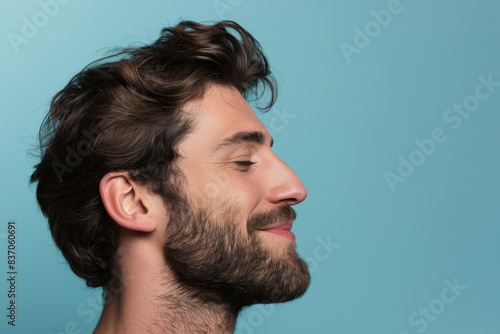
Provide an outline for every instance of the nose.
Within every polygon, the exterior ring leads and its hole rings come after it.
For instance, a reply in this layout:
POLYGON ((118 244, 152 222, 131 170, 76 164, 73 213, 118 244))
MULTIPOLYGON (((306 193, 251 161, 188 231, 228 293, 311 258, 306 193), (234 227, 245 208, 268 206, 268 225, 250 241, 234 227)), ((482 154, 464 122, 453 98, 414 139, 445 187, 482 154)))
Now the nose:
POLYGON ((294 205, 303 201, 307 195, 307 191, 303 184, 293 171, 281 160, 278 157, 274 156, 272 165, 268 171, 268 177, 266 178, 268 182, 267 198, 272 203, 279 204, 294 205))

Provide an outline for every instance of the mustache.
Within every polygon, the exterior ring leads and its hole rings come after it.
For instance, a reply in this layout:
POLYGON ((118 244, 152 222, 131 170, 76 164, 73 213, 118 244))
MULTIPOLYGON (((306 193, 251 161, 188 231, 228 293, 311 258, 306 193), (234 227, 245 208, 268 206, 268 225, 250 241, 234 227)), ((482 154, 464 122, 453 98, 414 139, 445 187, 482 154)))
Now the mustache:
POLYGON ((256 213, 249 218, 247 225, 248 233, 252 233, 252 231, 270 226, 271 225, 280 222, 284 222, 291 221, 295 220, 297 215, 294 209, 291 206, 285 205, 276 208, 256 213))

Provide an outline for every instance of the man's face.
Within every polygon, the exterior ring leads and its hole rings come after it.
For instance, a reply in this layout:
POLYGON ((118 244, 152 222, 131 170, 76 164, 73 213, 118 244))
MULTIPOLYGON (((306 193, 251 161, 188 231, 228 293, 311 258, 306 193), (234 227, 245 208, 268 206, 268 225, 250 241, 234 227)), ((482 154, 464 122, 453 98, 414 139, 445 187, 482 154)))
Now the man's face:
POLYGON ((299 179, 271 150, 272 141, 269 132, 236 88, 213 85, 202 99, 185 106, 195 123, 194 128, 179 146, 180 157, 177 166, 185 176, 181 200, 175 207, 170 209, 164 249, 166 259, 182 283, 198 288, 204 298, 226 303, 239 307, 256 303, 281 302, 299 297, 306 291, 310 278, 306 263, 298 257, 295 248, 295 236, 290 230, 296 212, 290 207, 304 200, 307 193, 299 179))

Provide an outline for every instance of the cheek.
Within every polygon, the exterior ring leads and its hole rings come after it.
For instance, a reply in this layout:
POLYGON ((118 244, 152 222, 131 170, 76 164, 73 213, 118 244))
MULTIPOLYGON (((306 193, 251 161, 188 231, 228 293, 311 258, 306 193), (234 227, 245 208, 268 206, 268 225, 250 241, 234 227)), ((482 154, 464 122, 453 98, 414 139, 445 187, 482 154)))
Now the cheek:
POLYGON ((203 179, 198 180, 196 187, 198 194, 210 200, 216 200, 221 199, 235 201, 241 204, 254 202, 259 200, 260 193, 258 184, 250 178, 232 173, 208 173, 204 175, 203 179))
POLYGON ((206 184, 204 196, 208 199, 212 207, 224 210, 224 208, 229 209, 236 215, 235 219, 242 222, 246 222, 251 214, 261 201, 261 196, 258 185, 245 177, 237 176, 227 176, 221 177, 214 182, 214 180, 206 184), (223 204, 228 204, 227 206, 223 204))
POLYGON ((231 207, 236 208, 243 219, 247 219, 249 214, 255 209, 262 200, 263 195, 260 189, 259 178, 254 175, 231 171, 209 170, 192 166, 184 170, 187 180, 187 185, 186 189, 188 197, 193 201, 193 204, 199 204, 200 206, 214 209, 218 208, 223 209, 223 203, 231 204, 231 207))
POLYGON ((242 205, 248 206, 251 211, 260 201, 261 199, 261 194, 259 190, 258 184, 250 180, 244 179, 238 179, 231 182, 231 190, 230 190, 232 197, 242 205))
POLYGON ((258 185, 250 180, 243 178, 234 180, 233 181, 228 191, 224 196, 228 201, 234 203, 234 206, 238 208, 239 217, 237 219, 242 225, 246 234, 247 228, 247 223, 250 216, 257 211, 262 198, 258 185))

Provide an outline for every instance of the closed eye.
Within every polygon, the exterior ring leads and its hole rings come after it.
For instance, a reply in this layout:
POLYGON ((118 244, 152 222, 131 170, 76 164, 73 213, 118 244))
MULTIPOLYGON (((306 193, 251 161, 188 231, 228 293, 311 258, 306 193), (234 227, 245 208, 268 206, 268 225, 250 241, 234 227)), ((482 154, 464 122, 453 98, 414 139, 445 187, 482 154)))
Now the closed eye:
POLYGON ((254 164, 255 164, 255 162, 249 161, 235 161, 232 163, 234 163, 239 166, 246 167, 248 167, 254 164))

